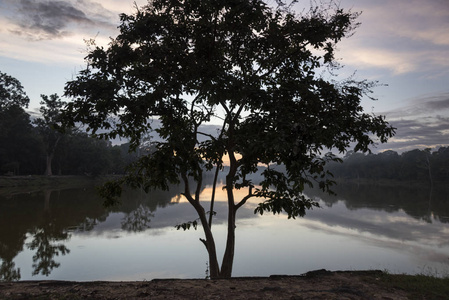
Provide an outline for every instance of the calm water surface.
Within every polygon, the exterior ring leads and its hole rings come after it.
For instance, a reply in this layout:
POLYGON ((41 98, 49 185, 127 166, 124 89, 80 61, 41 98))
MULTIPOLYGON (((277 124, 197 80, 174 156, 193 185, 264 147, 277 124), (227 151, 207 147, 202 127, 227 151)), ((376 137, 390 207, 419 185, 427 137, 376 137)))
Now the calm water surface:
MULTIPOLYGON (((179 195, 180 189, 175 187, 168 192, 154 192, 147 194, 140 191, 129 191, 124 195, 121 207, 105 210, 93 187, 68 190, 39 191, 20 194, 13 194, 0 190, 0 279, 42 280, 49 279, 86 281, 91 280, 150 280, 154 278, 205 278, 207 268, 207 253, 199 239, 204 236, 201 230, 177 231, 174 225, 197 219, 194 209, 179 195)), ((393 273, 422 273, 440 276, 449 275, 449 196, 447 187, 434 188, 402 187, 387 187, 342 185, 335 189, 339 196, 331 197, 310 189, 307 194, 318 199, 322 207, 308 212, 304 219, 288 220, 285 215, 253 215, 256 202, 247 203, 238 213, 234 276, 265 276, 273 274, 301 274, 314 269, 343 270, 376 269, 387 270, 393 273)), ((213 228, 220 257, 223 251, 226 231, 226 205, 224 193, 220 189, 215 210, 217 214, 213 228)), ((206 204, 212 190, 207 186, 201 195, 206 204)))

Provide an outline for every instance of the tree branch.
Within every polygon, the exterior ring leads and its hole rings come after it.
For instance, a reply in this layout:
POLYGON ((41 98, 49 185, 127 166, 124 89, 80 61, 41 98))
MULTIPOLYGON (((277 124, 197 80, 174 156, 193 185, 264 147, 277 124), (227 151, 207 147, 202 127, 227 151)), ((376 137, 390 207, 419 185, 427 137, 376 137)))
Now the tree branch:
POLYGON ((209 220, 208 224, 210 229, 212 225, 212 221, 214 213, 213 211, 214 207, 215 194, 217 181, 218 176, 219 172, 219 166, 217 163, 216 170, 214 176, 211 199, 209 215, 209 220))
POLYGON ((213 135, 198 131, 197 130, 197 134, 203 135, 212 139, 212 140, 216 140, 216 139, 213 135))
MULTIPOLYGON (((216 166, 216 170, 214 175, 214 179, 212 192, 209 213, 210 211, 209 220, 209 228, 211 228, 212 224, 213 214, 214 216, 214 210, 213 212, 215 197, 216 185, 219 172, 220 169, 222 165, 222 160, 220 159, 216 166)), ((226 121, 224 121, 219 135, 216 141, 221 139, 223 135, 226 125, 226 121)), ((224 153, 219 153, 222 158, 223 154, 224 153)), ((215 138, 211 137, 211 138, 215 140, 215 138)))
POLYGON ((229 116, 231 114, 231 110, 227 107, 225 102, 224 101, 220 101, 220 105, 222 106, 225 111, 227 116, 229 116))
POLYGON ((250 197, 254 197, 257 196, 252 193, 252 186, 250 186, 249 189, 249 191, 248 195, 243 198, 242 199, 235 207, 236 211, 237 210, 246 203, 248 199, 252 198, 250 197))
POLYGON ((184 196, 189 202, 191 204, 195 207, 196 203, 195 204, 195 200, 191 195, 189 184, 189 182, 186 174, 184 172, 181 176, 183 180, 184 184, 184 193, 181 194, 184 195, 184 196))
POLYGON ((200 169, 200 175, 198 177, 197 185, 195 193, 195 200, 198 204, 199 203, 200 195, 202 184, 202 172, 200 169))

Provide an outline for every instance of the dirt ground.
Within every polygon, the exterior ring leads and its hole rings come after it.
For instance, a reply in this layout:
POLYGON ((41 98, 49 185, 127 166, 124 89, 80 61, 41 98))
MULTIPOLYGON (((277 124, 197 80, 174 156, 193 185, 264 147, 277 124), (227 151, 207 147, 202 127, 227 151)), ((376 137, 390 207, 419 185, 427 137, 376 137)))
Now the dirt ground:
POLYGON ((10 283, 0 283, 0 299, 156 299, 272 299, 288 299, 292 300, 319 299, 408 299, 405 291, 382 287, 378 278, 383 273, 379 271, 335 272, 320 270, 311 272, 298 276, 279 276, 223 279, 217 280, 195 279, 167 279, 138 282, 80 282, 58 281, 25 281, 10 283))

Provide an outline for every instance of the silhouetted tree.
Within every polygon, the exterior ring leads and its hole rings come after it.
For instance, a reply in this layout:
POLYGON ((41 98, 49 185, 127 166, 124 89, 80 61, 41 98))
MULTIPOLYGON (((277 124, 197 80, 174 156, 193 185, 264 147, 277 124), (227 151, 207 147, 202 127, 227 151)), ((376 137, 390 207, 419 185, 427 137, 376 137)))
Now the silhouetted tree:
POLYGON ((23 108, 27 108, 30 100, 23 89, 23 87, 20 82, 15 78, 8 75, 0 71, 0 112, 12 106, 22 107, 23 108))
POLYGON ((449 147, 440 147, 437 151, 433 152, 431 157, 435 178, 441 180, 448 180, 449 178, 449 147))
POLYGON ((154 129, 163 140, 156 143, 156 151, 150 155, 141 156, 128 176, 119 182, 110 183, 102 190, 110 203, 121 193, 121 185, 125 183, 135 187, 168 189, 170 183, 183 182, 183 195, 195 209, 205 234, 204 244, 208 253, 211 278, 231 277, 234 257, 236 212, 252 197, 263 199, 254 212, 286 212, 289 218, 304 216, 305 211, 319 204, 301 194, 305 185, 316 185, 328 192, 333 181, 325 177, 324 163, 338 159, 333 155, 319 156, 324 147, 344 152, 351 142, 356 142, 356 150, 366 151, 374 143, 373 136, 384 142, 395 132, 382 117, 363 113, 361 99, 375 84, 370 82, 349 80, 343 81, 326 80, 321 74, 328 69, 337 70, 334 54, 336 44, 354 31, 357 14, 337 8, 331 11, 316 6, 299 16, 287 4, 272 8, 262 1, 196 1, 154 0, 131 15, 121 14, 120 35, 105 48, 95 47, 88 52, 86 68, 80 72, 76 79, 67 83, 65 94, 75 100, 67 106, 66 120, 69 126, 81 121, 101 137, 112 138, 119 136, 129 138, 132 150, 138 148, 142 137, 154 129), (223 169, 225 155, 229 158, 225 186, 228 204, 228 226, 226 246, 221 267, 218 262, 214 237, 207 216, 208 210, 200 202, 204 170, 223 169), (201 126, 211 121, 222 122, 216 135, 203 131, 201 126), (261 182, 253 182, 248 176, 258 171, 259 164, 266 165, 261 182), (234 189, 248 188, 248 194, 241 199, 235 199, 234 189), (153 129, 149 118, 158 118, 161 127, 153 129), (284 164, 286 173, 271 167, 271 163, 284 164))
POLYGON ((416 149, 402 153, 401 158, 401 168, 400 170, 402 178, 410 180, 417 180, 428 179, 429 175, 428 171, 429 171, 427 164, 428 164, 427 156, 428 154, 428 150, 423 150, 416 149))
POLYGON ((53 94, 49 96, 41 95, 42 101, 39 103, 41 104, 40 111, 42 118, 37 118, 34 122, 40 135, 41 135, 45 144, 46 158, 46 162, 45 175, 49 176, 53 175, 52 168, 52 163, 55 153, 56 149, 64 134, 61 130, 57 130, 55 126, 58 124, 62 109, 66 103, 59 98, 57 94, 53 94))
POLYGON ((24 91, 22 86, 18 80, 4 73, 0 73, 0 169, 1 173, 13 174, 16 175, 36 172, 39 164, 39 159, 42 148, 41 142, 34 131, 30 121, 30 115, 23 110, 28 106, 29 100, 24 91))

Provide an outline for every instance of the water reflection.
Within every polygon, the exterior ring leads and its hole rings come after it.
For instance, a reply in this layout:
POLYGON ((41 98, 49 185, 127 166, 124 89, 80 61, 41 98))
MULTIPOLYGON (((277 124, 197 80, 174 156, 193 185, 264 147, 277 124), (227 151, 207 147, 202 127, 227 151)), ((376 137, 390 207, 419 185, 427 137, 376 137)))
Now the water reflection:
MULTIPOLYGON (((427 245, 432 245, 438 248, 449 246, 449 242, 445 237, 449 231, 449 227, 444 224, 449 224, 449 210, 448 187, 443 185, 435 187, 430 195, 429 189, 417 186, 390 186, 346 185, 342 184, 336 188, 337 196, 324 195, 318 191, 314 190, 306 191, 309 195, 320 198, 330 210, 325 209, 314 217, 321 223, 330 226, 340 226, 357 230, 359 232, 365 232, 397 241, 412 241, 418 244, 427 245), (376 215, 373 211, 387 212, 387 214, 377 213, 376 215), (344 208, 337 204, 344 204, 344 208)), ((446 254, 445 263, 449 263, 449 258, 446 254)))
POLYGON ((315 189, 310 189, 306 191, 307 194, 322 199, 329 208, 339 201, 343 201, 349 210, 355 210, 363 208, 367 208, 389 212, 395 212, 402 210, 408 215, 414 218, 430 223, 433 221, 439 221, 443 223, 449 223, 449 185, 441 184, 430 187, 428 185, 410 184, 387 186, 374 185, 346 184, 339 184, 333 188, 337 195, 332 196, 315 189))
POLYGON ((67 232, 58 230, 52 223, 47 223, 42 227, 33 229, 31 233, 33 237, 31 242, 26 244, 29 249, 37 251, 33 257, 33 275, 37 275, 40 273, 46 276, 50 275, 51 271, 55 268, 59 267, 60 263, 56 262, 54 259, 55 256, 64 255, 70 253, 70 250, 62 243, 57 243, 60 242, 66 241, 70 238, 67 232))
POLYGON ((57 191, 48 190, 44 191, 22 194, 1 194, 0 199, 0 257, 3 261, 1 277, 2 280, 17 280, 21 278, 20 268, 16 268, 12 260, 23 250, 24 246, 34 251, 33 262, 33 275, 40 274, 49 275, 53 269, 58 267, 59 263, 54 260, 55 256, 64 255, 70 252, 63 243, 69 239, 68 229, 75 225, 82 224, 84 219, 99 211, 95 204, 99 202, 93 195, 85 197, 83 190, 57 191), (24 243, 28 237, 32 240, 28 243, 24 243), (83 202, 87 207, 83 212, 83 202))
MULTIPOLYGON (((29 279, 29 274, 24 275, 14 261, 19 254, 29 250, 32 254, 32 275, 48 276, 59 267, 63 268, 60 258, 72 255, 68 245, 74 235, 80 237, 84 236, 108 234, 115 237, 138 232, 157 234, 159 229, 168 228, 197 218, 194 209, 180 197, 180 187, 172 187, 169 192, 155 191, 148 194, 138 190, 127 191, 124 195, 121 206, 105 209, 94 187, 65 190, 50 190, 20 194, 10 194, 0 191, 0 280, 8 281, 19 280, 24 276, 29 279)), ((443 252, 449 247, 447 239, 449 218, 448 186, 436 186, 431 190, 414 186, 389 187, 354 185, 341 185, 336 187, 337 196, 330 196, 315 190, 307 190, 308 196, 320 198, 324 208, 312 211, 303 220, 283 222, 263 216, 259 222, 259 216, 253 214, 255 203, 248 203, 239 212, 237 226, 242 228, 241 234, 251 236, 256 228, 265 228, 265 235, 269 230, 262 225, 275 221, 270 227, 279 232, 294 228, 306 227, 319 232, 318 236, 345 236, 345 238, 363 240, 384 249, 397 247, 416 256, 424 257, 430 262, 437 262, 449 265, 449 256, 443 252), (403 249, 406 240, 408 249, 403 249)), ((223 192, 219 189, 215 209, 217 216, 214 223, 218 231, 226 219, 226 204, 223 192)), ((206 200, 211 191, 209 186, 202 191, 201 199, 206 200)), ((242 240, 242 248, 251 253, 256 243, 246 246, 242 240)), ((322 247, 321 242, 315 241, 316 247, 322 247)), ((206 257, 205 252, 199 252, 197 255, 206 257)), ((111 249, 101 249, 101 251, 114 251, 111 249)), ((267 275, 250 273, 249 275, 267 275)))
POLYGON ((16 256, 26 248, 33 251, 33 275, 41 274, 47 276, 61 264, 54 259, 71 252, 63 243, 69 241, 71 232, 88 232, 92 230, 98 225, 105 221, 112 212, 117 211, 125 213, 122 223, 122 229, 129 231, 140 231, 149 228, 152 213, 159 207, 165 207, 179 190, 174 189, 169 193, 155 192, 150 195, 135 190, 127 193, 122 206, 107 210, 102 206, 102 200, 98 197, 94 187, 85 187, 87 188, 64 190, 49 190, 20 194, 0 193, 0 258, 2 262, 0 269, 0 280, 6 281, 21 280, 21 271, 13 261, 16 256), (26 243, 27 239, 32 241, 26 243))

